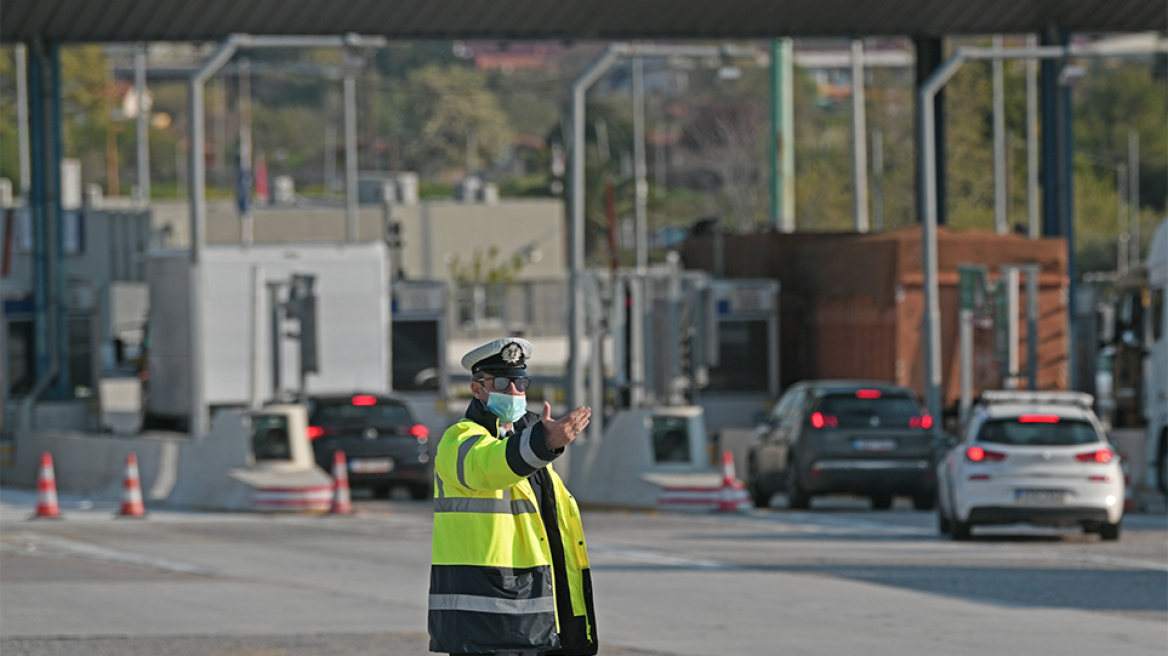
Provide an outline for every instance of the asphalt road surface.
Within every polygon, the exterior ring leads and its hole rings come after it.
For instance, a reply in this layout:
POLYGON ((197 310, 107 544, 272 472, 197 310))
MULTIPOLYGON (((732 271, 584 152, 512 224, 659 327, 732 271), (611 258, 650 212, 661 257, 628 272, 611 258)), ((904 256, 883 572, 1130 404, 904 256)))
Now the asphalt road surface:
MULTIPOLYGON (((584 520, 594 572, 601 655, 642 656, 905 654, 1168 654, 1168 518, 1163 514, 1128 515, 1120 542, 1106 543, 1075 530, 1010 527, 976 531, 971 542, 954 543, 936 534, 934 513, 912 511, 903 501, 890 511, 868 511, 863 500, 817 499, 811 511, 766 510, 747 515, 677 514, 584 510, 584 520)), ((305 656, 319 654, 421 656, 428 653, 425 622, 431 515, 428 502, 358 498, 354 516, 272 515, 192 513, 153 508, 145 520, 113 519, 116 503, 62 497, 63 520, 28 520, 34 504, 32 493, 0 489, 0 652, 5 656, 79 654, 90 656, 305 656)))

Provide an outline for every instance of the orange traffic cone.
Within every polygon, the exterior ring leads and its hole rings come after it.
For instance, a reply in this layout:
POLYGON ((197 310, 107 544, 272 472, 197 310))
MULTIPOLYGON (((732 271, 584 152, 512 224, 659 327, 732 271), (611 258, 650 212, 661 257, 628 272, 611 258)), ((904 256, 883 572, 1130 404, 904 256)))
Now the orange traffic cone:
POLYGON ((334 497, 329 514, 352 514, 352 508, 350 490, 348 480, 346 459, 343 451, 337 450, 334 456, 333 472, 334 484, 334 497))
POLYGON ((723 450, 723 472, 717 512, 739 512, 745 491, 737 482, 732 451, 723 450))
POLYGON ((34 518, 61 518, 59 507, 52 457, 49 452, 43 452, 41 460, 41 464, 37 487, 37 504, 34 518))
POLYGON ((126 471, 123 490, 121 507, 118 517, 133 517, 138 518, 145 517, 145 511, 136 456, 135 452, 129 452, 126 459, 126 471))

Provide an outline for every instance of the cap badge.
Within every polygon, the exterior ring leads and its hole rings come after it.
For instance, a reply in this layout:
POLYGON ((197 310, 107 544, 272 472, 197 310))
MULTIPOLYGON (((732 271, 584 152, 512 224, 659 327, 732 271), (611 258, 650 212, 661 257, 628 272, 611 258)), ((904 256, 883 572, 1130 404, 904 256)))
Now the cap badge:
POLYGON ((516 343, 513 342, 506 345, 501 352, 501 356, 504 361, 509 364, 517 364, 520 360, 522 352, 520 346, 516 343))

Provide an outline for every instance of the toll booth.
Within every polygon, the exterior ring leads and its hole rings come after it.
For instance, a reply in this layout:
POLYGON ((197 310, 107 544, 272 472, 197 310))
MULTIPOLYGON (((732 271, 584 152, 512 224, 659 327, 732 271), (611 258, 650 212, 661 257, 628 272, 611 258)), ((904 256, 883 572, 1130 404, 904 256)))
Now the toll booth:
POLYGON ((640 274, 629 272, 617 276, 613 284, 615 301, 609 322, 616 355, 615 387, 620 391, 618 407, 633 409, 671 405, 700 405, 706 410, 706 428, 713 433, 727 427, 748 427, 753 417, 779 394, 779 281, 750 279, 720 280, 701 272, 672 270, 667 267, 640 274))
POLYGON ((707 334, 708 381, 702 389, 700 403, 705 410, 706 427, 712 433, 731 427, 751 426, 756 414, 764 409, 769 401, 778 397, 780 390, 780 349, 779 310, 780 286, 778 280, 712 280, 709 286, 707 314, 711 328, 707 334))
POLYGON ((225 408, 215 414, 208 434, 201 440, 183 443, 180 448, 175 485, 166 501, 177 506, 232 511, 322 511, 328 509, 332 499, 333 483, 331 476, 316 466, 307 434, 307 412, 302 404, 272 404, 250 413, 225 408))
POLYGON ((601 441, 586 439, 573 444, 571 484, 575 498, 583 505, 603 507, 656 508, 671 490, 717 490, 721 476, 710 466, 706 451, 706 431, 702 408, 693 406, 667 406, 650 409, 630 410, 619 413, 610 422, 601 441))

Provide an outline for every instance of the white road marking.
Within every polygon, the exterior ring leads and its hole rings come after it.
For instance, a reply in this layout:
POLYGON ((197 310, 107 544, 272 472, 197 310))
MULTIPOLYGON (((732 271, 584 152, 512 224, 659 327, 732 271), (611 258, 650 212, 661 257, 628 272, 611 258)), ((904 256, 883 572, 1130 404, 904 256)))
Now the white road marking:
POLYGON ((215 572, 195 565, 107 548, 95 544, 46 535, 31 531, 24 531, 13 534, 7 534, 0 542, 0 550, 31 556, 54 558, 72 557, 95 562, 121 564, 177 573, 201 576, 214 576, 215 572))

